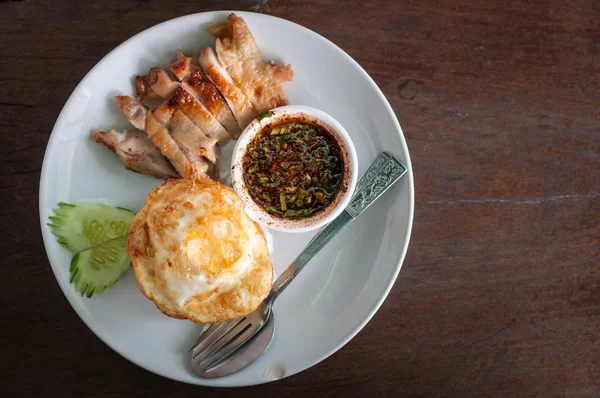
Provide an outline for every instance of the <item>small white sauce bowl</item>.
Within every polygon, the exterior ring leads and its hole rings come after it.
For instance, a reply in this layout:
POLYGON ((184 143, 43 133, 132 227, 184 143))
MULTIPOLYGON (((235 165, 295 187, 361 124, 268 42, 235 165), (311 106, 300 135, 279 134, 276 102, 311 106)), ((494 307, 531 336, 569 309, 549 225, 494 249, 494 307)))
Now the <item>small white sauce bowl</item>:
POLYGON ((347 206, 355 190, 358 176, 358 162, 355 148, 346 130, 334 118, 320 110, 305 106, 285 106, 271 110, 272 116, 256 119, 249 124, 243 132, 237 142, 233 152, 231 170, 232 186, 245 203, 245 211, 252 219, 262 225, 279 231, 292 232, 305 232, 319 228, 335 219, 347 206), (243 176, 244 171, 243 162, 247 147, 257 134, 271 125, 276 125, 288 122, 307 122, 318 126, 322 128, 335 138, 341 150, 344 171, 342 181, 337 193, 327 207, 314 213, 313 215, 296 219, 287 219, 271 215, 253 200, 246 186, 243 176))

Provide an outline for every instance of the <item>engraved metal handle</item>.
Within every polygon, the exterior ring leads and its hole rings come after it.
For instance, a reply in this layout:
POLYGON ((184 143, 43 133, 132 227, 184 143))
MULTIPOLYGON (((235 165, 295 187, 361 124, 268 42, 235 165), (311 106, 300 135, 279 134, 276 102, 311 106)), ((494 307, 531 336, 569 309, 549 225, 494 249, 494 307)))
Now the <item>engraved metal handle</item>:
POLYGON ((399 160, 383 151, 375 160, 360 180, 358 184, 354 195, 346 209, 336 218, 319 231, 299 255, 274 283, 271 291, 270 298, 272 302, 289 284, 300 271, 327 243, 385 192, 390 187, 404 175, 406 168, 399 160))

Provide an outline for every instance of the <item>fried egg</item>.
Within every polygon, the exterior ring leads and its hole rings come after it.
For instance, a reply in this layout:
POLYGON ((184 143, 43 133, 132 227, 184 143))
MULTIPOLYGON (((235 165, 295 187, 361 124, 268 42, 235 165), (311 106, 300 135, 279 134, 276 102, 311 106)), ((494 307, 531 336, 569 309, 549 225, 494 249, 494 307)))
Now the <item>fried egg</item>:
POLYGON ((143 207, 137 214, 129 233, 127 247, 133 266, 137 283, 143 294, 155 303, 164 314, 174 318, 187 319, 200 323, 215 323, 237 318, 254 311, 269 293, 273 280, 273 270, 265 236, 260 226, 245 215, 243 202, 233 190, 223 184, 210 181, 186 179, 169 180, 154 188, 149 194, 143 207))

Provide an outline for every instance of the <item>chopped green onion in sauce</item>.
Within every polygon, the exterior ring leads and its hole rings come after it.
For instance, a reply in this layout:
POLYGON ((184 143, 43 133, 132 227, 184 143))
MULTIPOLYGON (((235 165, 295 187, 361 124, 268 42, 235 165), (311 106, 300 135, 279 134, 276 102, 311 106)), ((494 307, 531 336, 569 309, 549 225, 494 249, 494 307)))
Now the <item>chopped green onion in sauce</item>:
POLYGON ((258 122, 259 121, 265 118, 273 116, 273 113, 269 111, 268 111, 260 114, 257 118, 258 122))
POLYGON ((271 215, 292 219, 310 216, 316 212, 327 207, 334 198, 342 185, 344 168, 339 144, 331 134, 321 127, 306 123, 292 122, 275 126, 269 126, 257 134, 248 146, 243 160, 244 180, 252 199, 271 215))

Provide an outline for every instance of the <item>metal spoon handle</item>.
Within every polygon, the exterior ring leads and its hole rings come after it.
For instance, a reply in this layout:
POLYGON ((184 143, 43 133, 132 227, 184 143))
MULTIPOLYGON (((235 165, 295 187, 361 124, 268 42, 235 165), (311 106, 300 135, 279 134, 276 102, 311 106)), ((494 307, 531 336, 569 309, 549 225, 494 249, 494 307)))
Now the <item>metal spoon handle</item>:
POLYGON ((383 151, 374 161, 358 183, 354 196, 345 210, 336 218, 319 231, 299 255, 274 283, 271 292, 272 301, 285 289, 308 262, 333 238, 347 225, 352 221, 376 200, 406 172, 406 168, 399 160, 383 151))

